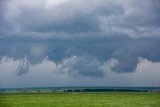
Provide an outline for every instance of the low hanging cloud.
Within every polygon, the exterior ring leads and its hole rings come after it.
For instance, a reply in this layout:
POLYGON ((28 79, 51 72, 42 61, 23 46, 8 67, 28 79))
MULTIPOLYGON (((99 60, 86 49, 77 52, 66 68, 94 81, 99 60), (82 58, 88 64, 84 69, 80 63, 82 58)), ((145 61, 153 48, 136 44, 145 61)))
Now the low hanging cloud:
POLYGON ((27 58, 22 58, 24 59, 21 59, 17 68, 17 72, 19 76, 20 75, 27 73, 29 70, 29 60, 28 62, 27 58))
MULTIPOLYGON (((140 58, 139 59, 135 72, 131 73, 119 73, 119 74, 112 71, 111 68, 118 64, 118 60, 114 59, 109 60, 104 63, 99 64, 98 69, 102 71, 103 73, 103 78, 92 78, 90 77, 94 75, 83 75, 79 72, 75 72, 75 70, 80 70, 72 67, 74 66, 75 66, 76 60, 80 60, 77 58, 82 58, 83 61, 83 57, 74 56, 72 58, 66 59, 60 63, 56 63, 51 61, 46 58, 44 58, 42 62, 35 65, 30 66, 29 72, 25 75, 17 76, 17 67, 18 67, 21 60, 13 60, 13 58, 3 57, 0 64, 0 83, 1 81, 0 87, 16 87, 37 86, 53 86, 70 85, 79 85, 88 86, 88 84, 93 85, 102 85, 123 86, 156 86, 160 80, 159 78, 160 72, 160 67, 159 69, 160 64, 158 63, 153 62, 146 59, 140 58), (74 75, 72 74, 71 76, 71 72, 75 74, 74 75), (61 80, 65 80, 66 81, 61 81, 61 80), (68 60, 70 63, 68 64, 68 60), (68 70, 71 69, 72 68, 72 70, 68 70), (68 66, 66 63, 67 62, 68 66)), ((99 71, 95 71, 97 72, 101 73, 99 71)), ((94 71, 93 74, 95 73, 94 71)))
MULTIPOLYGON (((33 65, 34 65, 41 62, 48 55, 48 59, 54 62, 59 63, 63 61, 61 60, 68 59, 72 56, 85 56, 81 59, 86 59, 84 63, 91 63, 94 58, 93 65, 97 66, 98 62, 98 61, 103 62, 112 58, 116 58, 119 62, 116 66, 112 68, 113 71, 121 73, 126 72, 133 72, 138 62, 138 58, 140 57, 145 58, 154 62, 160 62, 160 47, 159 49, 160 43, 160 39, 158 38, 142 38, 132 39, 125 36, 114 36, 109 36, 109 37, 86 39, 80 39, 62 40, 60 39, 48 41, 32 41, 20 39, 21 40, 9 40, 12 42, 8 43, 7 40, 3 40, 0 44, 0 50, 1 48, 0 55, 1 57, 5 56, 12 57, 15 59, 23 59, 25 56, 29 62, 33 65), (88 56, 90 56, 93 58, 88 58, 88 56)), ((83 67, 87 70, 87 66, 91 66, 89 65, 83 67)), ((78 64, 74 67, 78 68, 78 64)), ((79 69, 81 69, 82 70, 80 66, 79 69)))
POLYGON ((103 64, 99 62, 99 61, 91 57, 81 56, 70 56, 72 57, 63 60, 59 63, 54 62, 50 61, 47 57, 42 60, 42 62, 40 62, 35 65, 31 65, 27 59, 25 58, 18 60, 19 62, 19 66, 18 64, 17 69, 16 71, 18 75, 26 74, 29 70, 30 69, 29 66, 36 66, 38 68, 42 68, 40 69, 36 69, 39 70, 48 71, 59 74, 63 74, 74 77, 82 77, 80 76, 89 77, 103 77, 104 75, 102 70, 100 70, 100 66, 103 64), (45 67, 40 67, 43 66, 45 67))
POLYGON ((59 68, 57 68, 58 72, 67 74, 68 75, 76 77, 81 76, 96 77, 103 77, 103 75, 104 75, 102 70, 99 69, 99 67, 101 64, 99 61, 91 57, 83 56, 73 56, 68 59, 64 59, 62 63, 56 66, 59 68))
POLYGON ((11 68, 8 68, 14 70, 15 74, 20 75, 27 75, 27 74, 30 70, 31 72, 33 68, 38 71, 40 71, 54 73, 61 75, 66 75, 71 76, 76 78, 76 77, 80 78, 81 77, 89 77, 87 78, 93 77, 102 78, 106 75, 105 74, 102 68, 107 64, 109 68, 107 69, 111 69, 111 67, 116 66, 114 65, 118 63, 118 61, 114 59, 109 60, 107 63, 104 63, 100 62, 92 57, 88 56, 72 56, 66 59, 65 59, 58 63, 51 61, 47 57, 42 60, 42 62, 40 62, 35 65, 31 65, 31 64, 26 57, 19 59, 13 60, 13 58, 10 58, 6 56, 2 57, 0 65, 2 68, 1 67, 2 72, 5 71, 5 66, 9 66, 11 68), (17 69, 12 69, 15 68, 17 69), (14 66, 16 67, 13 67, 14 66))

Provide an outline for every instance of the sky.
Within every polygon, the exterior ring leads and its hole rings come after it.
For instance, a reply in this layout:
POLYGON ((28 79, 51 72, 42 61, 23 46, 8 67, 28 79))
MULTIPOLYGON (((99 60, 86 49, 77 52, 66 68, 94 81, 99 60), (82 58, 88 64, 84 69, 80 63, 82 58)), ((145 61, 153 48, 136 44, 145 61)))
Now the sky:
POLYGON ((160 0, 81 0, 0 0, 0 88, 38 87, 78 86, 141 86, 139 87, 148 86, 156 86, 160 85, 160 8, 160 0))

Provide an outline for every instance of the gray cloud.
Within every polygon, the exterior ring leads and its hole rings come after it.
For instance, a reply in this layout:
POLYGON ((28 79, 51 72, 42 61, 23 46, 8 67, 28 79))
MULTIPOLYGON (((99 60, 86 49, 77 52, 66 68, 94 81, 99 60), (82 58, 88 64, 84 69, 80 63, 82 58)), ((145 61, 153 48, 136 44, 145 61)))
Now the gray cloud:
POLYGON ((26 0, 21 1, 21 0, 16 1, 11 0, 7 0, 4 4, 4 8, 2 13, 3 19, 1 22, 3 26, 1 36, 20 36, 40 38, 54 38, 58 36, 66 36, 61 33, 68 34, 74 36, 75 34, 84 33, 84 36, 86 33, 107 32, 113 32, 126 34, 128 36, 133 38, 151 36, 159 36, 159 28, 160 30, 159 24, 160 26, 159 20, 160 16, 159 11, 160 5, 159 1, 155 0, 138 1, 138 0, 133 1, 127 0, 113 0, 112 2, 108 0, 104 0, 94 1, 96 0, 88 1, 78 0, 76 3, 72 0, 65 1, 61 3, 55 1, 51 2, 42 0, 37 4, 35 1, 31 1, 28 5, 26 0))
POLYGON ((91 1, 85 2, 81 0, 77 3, 71 0, 66 3, 59 5, 62 7, 56 6, 51 7, 53 8, 48 8, 53 5, 52 4, 48 4, 43 1, 42 1, 37 5, 36 6, 35 2, 30 2, 33 4, 29 5, 25 4, 25 0, 23 1, 12 2, 14 1, 8 2, 10 1, 6 2, 6 11, 4 11, 4 15, 6 23, 8 23, 9 29, 7 30, 9 30, 16 33, 23 32, 38 32, 42 33, 47 32, 57 32, 72 33, 91 32, 95 32, 102 31, 101 26, 100 20, 99 16, 106 16, 123 13, 123 10, 121 6, 117 4, 107 1, 105 2, 104 0, 98 1, 91 1), (8 5, 11 3, 15 4, 15 6, 13 5, 8 5), (13 14, 12 11, 16 11, 13 14), (88 3, 90 4, 85 4, 88 3))
MULTIPOLYGON (((62 65, 62 63, 56 64, 46 58, 41 62, 35 65, 31 65, 30 67, 30 71, 27 75, 19 76, 15 75, 15 72, 20 61, 19 59, 15 60, 12 58, 6 57, 3 57, 0 63, 0 87, 6 88, 7 87, 13 88, 14 87, 33 87, 48 86, 52 87, 53 85, 56 86, 67 86, 65 85, 72 86, 96 86, 142 86, 155 86, 160 81, 159 77, 160 73, 160 63, 150 61, 146 59, 140 58, 139 57, 139 61, 135 70, 137 72, 129 73, 118 73, 112 72, 110 68, 114 66, 118 63, 116 59, 113 59, 109 60, 101 65, 100 64, 100 69, 105 73, 104 78, 89 78, 84 75, 83 77, 81 74, 80 78, 77 78, 77 76, 70 75, 63 73, 59 74, 54 70, 61 65, 62 65)), ((71 58, 76 59, 81 57, 75 56, 78 58, 74 58, 76 57, 74 56, 64 60, 69 60, 74 62, 71 58)), ((64 62, 63 65, 65 65, 64 62)))
POLYGON ((85 1, 81 0, 67 0, 63 2, 46 0, 41 0, 38 2, 31 0, 2 0, 0 3, 0 24, 1 22, 0 31, 0 59, 6 56, 15 60, 21 60, 18 67, 17 72, 20 75, 27 74, 31 66, 35 66, 42 63, 47 55, 49 61, 54 63, 50 65, 56 66, 54 70, 60 73, 73 77, 96 77, 101 78, 105 76, 105 72, 99 68, 109 60, 113 58, 119 61, 116 65, 111 67, 111 71, 122 73, 133 73, 137 66, 139 57, 155 62, 160 62, 160 13, 160 2, 157 0, 147 0, 143 1, 135 0, 134 1, 128 0, 89 0, 85 1))
MULTIPOLYGON (((160 44, 160 40, 158 37, 154 38, 141 38, 133 39, 129 38, 126 36, 117 36, 111 35, 113 36, 95 38, 89 39, 76 39, 62 40, 60 39, 48 41, 32 41, 24 42, 28 40, 21 40, 21 42, 17 42, 20 40, 13 41, 12 39, 9 43, 4 40, 0 43, 0 47, 1 51, 0 52, 0 56, 4 56, 7 55, 16 59, 22 58, 26 56, 31 64, 33 65, 38 63, 42 61, 48 55, 48 59, 57 63, 59 63, 63 60, 75 55, 78 56, 85 56, 81 58, 84 59, 82 62, 78 60, 70 69, 78 69, 78 63, 80 64, 79 69, 84 76, 86 74, 82 71, 85 71, 88 76, 87 71, 89 72, 89 69, 94 72, 93 68, 98 71, 98 68, 90 67, 88 67, 87 63, 92 63, 92 59, 94 63, 97 59, 97 61, 102 63, 112 58, 119 60, 119 64, 112 68, 113 71, 120 72, 133 72, 137 66, 138 60, 139 57, 146 58, 151 61, 158 62, 160 61, 160 56, 159 58, 160 50, 159 48, 160 44), (87 56, 91 56, 93 58, 88 58, 87 56), (86 71, 84 70, 83 69, 83 68, 87 70, 86 71), (82 64, 84 63, 85 65, 82 64)), ((95 62, 95 67, 96 67, 96 63, 95 62)))
POLYGON ((65 59, 62 64, 59 65, 58 72, 61 73, 66 73, 68 75, 75 77, 83 76, 90 77, 103 77, 104 75, 103 71, 98 68, 101 66, 101 63, 97 60, 89 56, 73 56, 68 59, 65 59))
POLYGON ((22 75, 28 72, 29 70, 29 64, 30 64, 26 57, 22 59, 21 60, 17 68, 17 73, 18 75, 22 75))

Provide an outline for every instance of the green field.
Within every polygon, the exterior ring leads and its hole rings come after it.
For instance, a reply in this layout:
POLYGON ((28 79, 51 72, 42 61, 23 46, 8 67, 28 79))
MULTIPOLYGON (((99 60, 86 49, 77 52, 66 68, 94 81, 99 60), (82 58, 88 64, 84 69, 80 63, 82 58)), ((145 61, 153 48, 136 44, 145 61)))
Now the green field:
POLYGON ((143 92, 135 93, 127 93, 117 92, 110 92, 106 93, 20 93, 0 94, 0 107, 160 107, 160 94, 158 93, 141 93, 143 92))

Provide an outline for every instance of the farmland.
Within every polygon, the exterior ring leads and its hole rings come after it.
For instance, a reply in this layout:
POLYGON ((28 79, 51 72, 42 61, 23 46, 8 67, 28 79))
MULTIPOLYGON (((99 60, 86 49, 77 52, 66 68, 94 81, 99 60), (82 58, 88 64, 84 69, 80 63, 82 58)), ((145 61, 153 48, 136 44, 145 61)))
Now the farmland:
POLYGON ((85 93, 79 92, 67 92, 69 93, 61 92, 54 92, 52 93, 1 93, 0 96, 0 107, 121 107, 160 107, 160 93, 152 92, 107 92, 83 92, 85 93))

